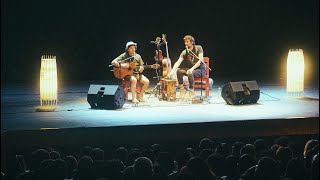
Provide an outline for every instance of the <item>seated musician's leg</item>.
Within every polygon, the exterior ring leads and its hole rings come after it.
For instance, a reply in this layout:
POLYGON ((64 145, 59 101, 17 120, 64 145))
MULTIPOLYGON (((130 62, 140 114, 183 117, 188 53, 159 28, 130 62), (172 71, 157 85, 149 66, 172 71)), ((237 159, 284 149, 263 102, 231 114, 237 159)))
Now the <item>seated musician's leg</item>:
POLYGON ((205 65, 201 65, 201 69, 195 69, 193 72, 194 77, 201 77, 201 72, 202 74, 202 76, 203 78, 206 74, 206 66, 205 65))
POLYGON ((148 78, 147 78, 143 75, 141 75, 141 79, 140 82, 142 85, 141 92, 140 93, 140 97, 138 97, 139 102, 140 101, 144 101, 143 96, 145 91, 148 87, 149 86, 149 82, 148 78))
POLYGON ((194 92, 194 71, 196 71, 195 69, 192 74, 188 74, 187 77, 188 75, 189 85, 190 90, 189 93, 189 98, 193 98, 195 93, 194 92))
POLYGON ((180 93, 179 98, 184 98, 184 97, 186 93, 186 89, 184 87, 183 80, 183 76, 186 75, 186 70, 184 69, 181 69, 177 70, 177 77, 180 88, 180 93))
POLYGON ((131 84, 131 88, 132 98, 132 102, 137 103, 139 102, 136 97, 136 91, 137 79, 133 76, 131 76, 130 80, 131 84))

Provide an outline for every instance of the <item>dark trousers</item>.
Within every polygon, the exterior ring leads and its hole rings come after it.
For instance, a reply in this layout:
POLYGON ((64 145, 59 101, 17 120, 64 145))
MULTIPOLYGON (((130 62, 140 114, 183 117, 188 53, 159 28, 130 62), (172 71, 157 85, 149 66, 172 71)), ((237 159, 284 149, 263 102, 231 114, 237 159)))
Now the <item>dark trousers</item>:
POLYGON ((200 67, 201 67, 201 69, 199 68, 194 70, 192 74, 188 76, 186 72, 191 68, 181 68, 178 70, 177 71, 177 76, 178 82, 180 85, 183 84, 183 76, 187 76, 189 81, 189 88, 191 88, 192 90, 194 83, 194 77, 201 77, 201 70, 202 72, 202 76, 205 76, 206 72, 206 66, 202 64, 200 67))

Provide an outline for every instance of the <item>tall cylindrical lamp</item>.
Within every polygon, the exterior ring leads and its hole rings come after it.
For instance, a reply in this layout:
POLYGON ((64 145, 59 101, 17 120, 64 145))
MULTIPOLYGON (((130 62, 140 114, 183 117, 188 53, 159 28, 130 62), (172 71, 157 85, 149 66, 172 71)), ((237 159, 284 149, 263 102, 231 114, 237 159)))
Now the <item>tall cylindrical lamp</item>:
POLYGON ((287 63, 287 94, 288 96, 297 97, 302 97, 304 93, 304 59, 303 50, 301 49, 290 49, 288 54, 287 63))
POLYGON ((57 80, 57 73, 56 56, 44 55, 41 58, 40 80, 40 107, 35 110, 38 111, 54 111, 57 107, 57 101, 58 103, 57 95, 58 91, 57 80))

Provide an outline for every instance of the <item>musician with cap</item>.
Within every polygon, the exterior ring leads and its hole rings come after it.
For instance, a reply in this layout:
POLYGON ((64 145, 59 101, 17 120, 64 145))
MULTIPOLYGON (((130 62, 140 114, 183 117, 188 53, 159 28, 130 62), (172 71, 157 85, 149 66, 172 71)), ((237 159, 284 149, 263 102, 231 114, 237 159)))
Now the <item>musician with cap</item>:
POLYGON ((201 46, 199 45, 195 45, 195 39, 191 35, 187 35, 183 38, 186 49, 182 51, 179 58, 175 64, 174 65, 171 72, 168 75, 169 78, 172 77, 173 73, 177 73, 178 82, 180 87, 180 93, 179 98, 185 98, 185 96, 187 92, 184 86, 183 81, 183 76, 187 76, 189 81, 189 87, 190 89, 189 94, 189 98, 193 98, 194 96, 194 77, 200 77, 202 71, 202 76, 205 76, 206 71, 206 67, 205 64, 201 64, 201 60, 200 62, 199 59, 203 59, 203 50, 201 46))
POLYGON ((143 96, 143 95, 145 91, 149 85, 149 80, 142 73, 144 69, 143 64, 144 66, 144 62, 139 54, 136 53, 137 47, 137 43, 135 43, 131 41, 130 41, 126 43, 125 52, 120 55, 111 62, 115 67, 120 67, 125 69, 129 69, 130 67, 129 62, 133 62, 139 67, 133 69, 133 75, 128 75, 124 77, 124 80, 127 81, 131 82, 132 102, 135 103, 142 102, 144 101, 143 96), (142 86, 139 97, 136 97, 136 88, 138 80, 142 85, 142 86), (132 57, 129 61, 126 61, 126 63, 119 63, 121 60, 132 57))

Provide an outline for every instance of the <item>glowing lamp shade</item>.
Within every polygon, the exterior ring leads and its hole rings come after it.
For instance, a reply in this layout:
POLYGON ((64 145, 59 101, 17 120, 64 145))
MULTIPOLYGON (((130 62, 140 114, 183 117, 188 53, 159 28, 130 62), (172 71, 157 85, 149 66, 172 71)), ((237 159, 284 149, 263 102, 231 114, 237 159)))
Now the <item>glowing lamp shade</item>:
POLYGON ((56 56, 49 56, 45 55, 41 57, 40 82, 40 104, 41 106, 36 110, 41 111, 54 111, 57 107, 57 101, 58 103, 57 96, 57 71, 56 60, 56 56))
POLYGON ((299 97, 303 96, 304 90, 304 59, 303 50, 301 49, 290 49, 288 54, 287 63, 287 95, 290 96, 299 97))

